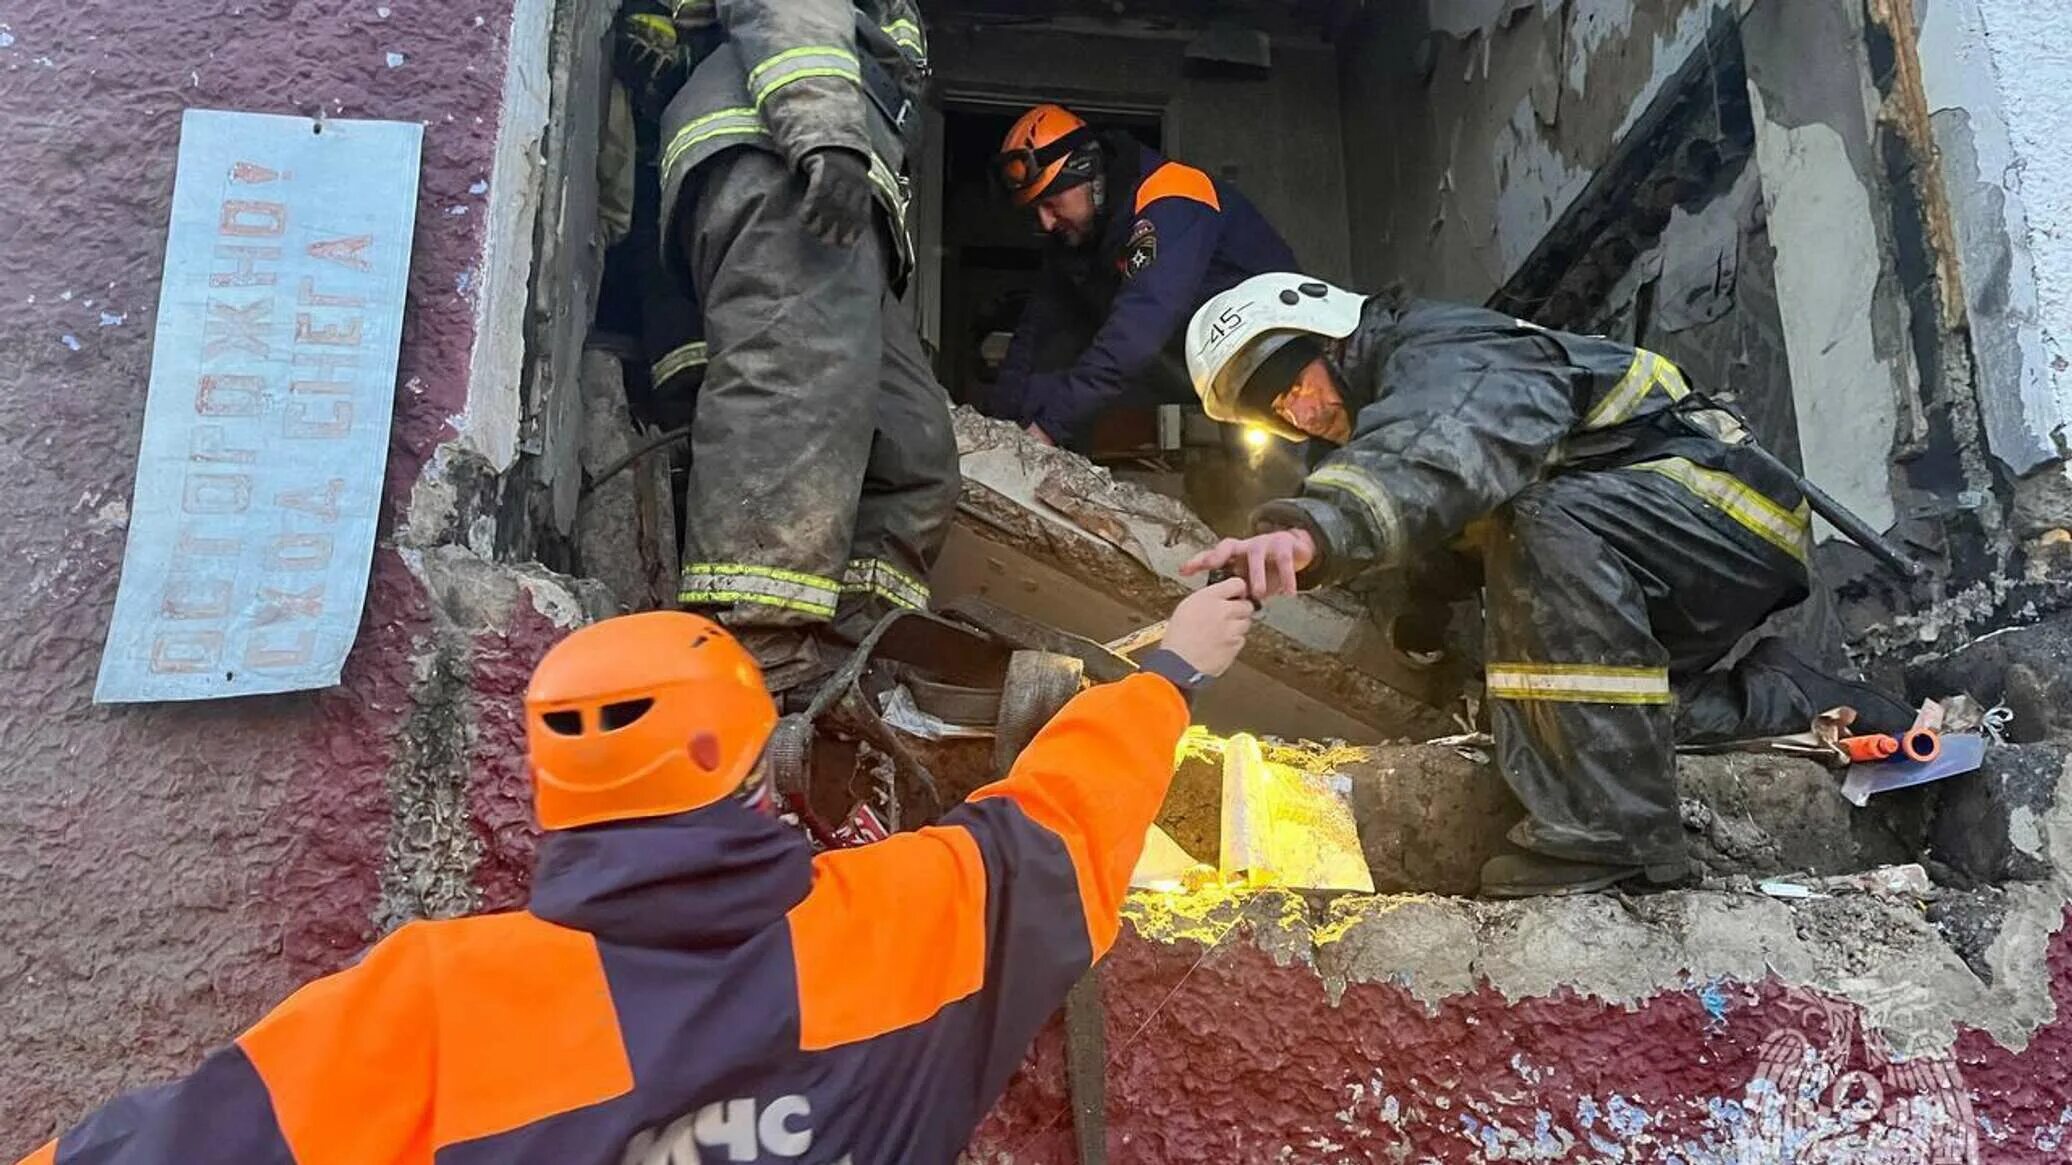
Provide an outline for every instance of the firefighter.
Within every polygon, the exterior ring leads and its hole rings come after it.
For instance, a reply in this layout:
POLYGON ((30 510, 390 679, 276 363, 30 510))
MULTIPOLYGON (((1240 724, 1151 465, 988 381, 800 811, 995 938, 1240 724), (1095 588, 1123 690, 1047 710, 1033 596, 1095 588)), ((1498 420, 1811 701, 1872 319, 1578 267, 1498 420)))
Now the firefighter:
MULTIPOLYGON (((1903 731, 1912 721, 1905 707, 1865 687, 1823 675, 1769 639, 1731 668, 1715 667, 1764 618, 1808 595, 1808 511, 1795 478, 1758 458, 1739 420, 1692 389, 1670 360, 1613 340, 1556 332, 1480 308, 1351 293, 1299 274, 1271 274, 1253 279, 1207 303, 1189 325, 1188 365, 1209 416, 1332 447, 1295 496, 1259 508, 1252 538, 1227 541, 1186 565, 1191 574, 1232 563, 1261 596, 1338 583, 1377 567, 1482 586, 1486 630, 1485 681, 1499 767, 1530 815, 1510 833, 1518 851, 1495 857, 1481 872, 1485 895, 1514 896, 1583 892, 1634 879, 1673 884, 1686 874, 1672 743, 1729 740, 1805 731, 1818 712, 1847 704, 1867 731, 1903 731), (1481 578, 1422 567, 1433 556, 1478 566, 1481 578)), ((1423 647, 1442 640, 1433 627, 1411 627, 1423 647)), ((1449 595, 1424 594, 1420 609, 1440 611, 1449 595)))
POLYGON ((1192 691, 1234 660, 1252 620, 1242 581, 1228 580, 1182 600, 1144 673, 1076 696, 1027 748, 1007 778, 978 791, 934 826, 861 848, 812 855, 805 837, 775 819, 761 755, 778 715, 749 654, 720 626, 688 612, 652 612, 610 620, 573 633, 543 658, 524 697, 536 811, 544 831, 528 911, 408 925, 373 947, 355 967, 307 985, 184 1080, 122 1096, 25 1160, 24 1165, 251 1163, 653 1165, 702 1161, 951 1162, 1004 1087, 1038 1029, 1118 934, 1120 904, 1145 835, 1164 798, 1192 691))
POLYGON ((1029 208, 1049 240, 1042 273, 1019 323, 986 408, 992 415, 1022 423, 1040 441, 1085 451, 1098 415, 1112 406, 1194 402, 1179 347, 1189 317, 1207 298, 1261 272, 1289 269, 1295 261, 1287 245, 1261 213, 1231 185, 1141 145, 1124 130, 1098 131, 1060 105, 1044 104, 1027 111, 1011 128, 995 161, 995 176, 1016 204, 1029 208))
POLYGON ((662 429, 676 429, 690 423, 707 360, 702 313, 684 281, 673 276, 662 263, 659 163, 661 152, 660 125, 668 105, 687 80, 690 70, 724 40, 716 24, 689 33, 678 29, 664 0, 629 0, 620 10, 614 46, 614 73, 632 108, 634 141, 633 203, 628 237, 609 254, 601 300, 623 303, 620 316, 637 329, 645 375, 628 375, 629 390, 636 417, 662 429))
POLYGON ((713 613, 742 637, 776 691, 799 690, 838 665, 840 653, 890 608, 927 606, 926 577, 947 532, 959 483, 947 395, 935 380, 900 292, 912 264, 905 168, 918 143, 927 60, 923 29, 913 0, 676 0, 673 18, 683 37, 717 28, 724 39, 697 64, 663 116, 661 165, 664 261, 702 304, 705 367, 694 420, 680 602, 713 613))

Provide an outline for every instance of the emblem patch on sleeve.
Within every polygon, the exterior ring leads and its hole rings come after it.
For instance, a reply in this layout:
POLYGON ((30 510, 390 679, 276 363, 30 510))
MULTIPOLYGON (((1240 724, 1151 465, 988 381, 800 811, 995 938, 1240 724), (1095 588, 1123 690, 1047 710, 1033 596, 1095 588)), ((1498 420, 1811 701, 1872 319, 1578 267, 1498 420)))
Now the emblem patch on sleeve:
POLYGON ((1155 262, 1157 254, 1157 238, 1155 225, 1149 219, 1139 219, 1132 228, 1120 265, 1125 278, 1132 278, 1146 270, 1155 262))

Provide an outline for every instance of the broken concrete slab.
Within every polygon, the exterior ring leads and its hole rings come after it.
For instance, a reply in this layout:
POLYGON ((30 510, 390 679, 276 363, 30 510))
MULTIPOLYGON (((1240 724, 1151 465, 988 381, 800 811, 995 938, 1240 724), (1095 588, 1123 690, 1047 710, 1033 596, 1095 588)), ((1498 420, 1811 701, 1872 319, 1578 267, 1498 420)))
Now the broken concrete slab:
MULTIPOLYGON (((1759 878, 1785 874, 1836 875, 1915 860, 1926 836, 1925 796, 1887 798, 1862 811, 1843 801, 1835 775, 1811 762, 1753 754, 1681 757, 1686 835, 1695 872, 1709 878, 1759 878)), ((1478 888, 1481 865, 1507 848, 1506 833, 1525 813, 1494 767, 1447 745, 1327 746, 1273 743, 1266 746, 1271 761, 1347 776, 1362 848, 1378 891, 1472 895, 1478 888)), ((1207 862, 1217 855, 1222 740, 1204 733, 1190 735, 1159 823, 1186 851, 1207 862)))
MULTIPOLYGON (((1573 993, 1615 1004, 1636 1004, 1660 993, 1721 981, 1807 986, 1860 1005, 1902 1056, 1946 1052, 1962 1028, 1979 1027, 2016 1047, 2038 1020, 2032 1007, 2015 1015, 1998 1009, 2008 996, 1984 983, 1912 904, 1874 896, 1783 902, 1755 895, 1700 890, 1631 897, 1598 895, 1505 902, 1381 895, 1336 898, 1319 916, 1292 892, 1210 890, 1132 894, 1124 913, 1136 935, 1157 942, 1252 942, 1282 964, 1308 964, 1334 1002, 1359 983, 1394 982, 1432 1011, 1484 985, 1511 1001, 1573 993)), ((2023 990, 2048 1002, 2048 978, 2032 977, 2023 990)))
POLYGON ((2064 855, 2072 854, 2072 786, 2067 785, 2067 774, 2072 771, 2072 748, 2052 743, 1989 748, 1981 770, 1945 785, 1930 833, 1931 856, 1953 871, 1978 883, 2047 882, 2063 876, 2058 867, 2064 855))
POLYGON ((621 359, 611 352, 591 350, 584 353, 580 371, 583 396, 580 465, 584 479, 594 484, 580 501, 573 537, 578 572, 605 583, 625 609, 638 611, 668 607, 674 598, 678 564, 675 548, 674 502, 669 477, 668 451, 656 449, 605 482, 597 479, 648 439, 636 429, 627 403, 621 359))
POLYGON ((1919 854, 1926 831, 1925 795, 1893 795, 1860 810, 1841 797, 1839 775, 1809 761, 1745 753, 1683 758, 1679 766, 1686 827, 1691 835, 1693 856, 1710 876, 1795 871, 1819 876, 1846 873, 1912 861, 1919 854))
POLYGON ((1913 664, 1908 671, 1908 691, 1924 698, 1936 698, 1959 693, 1969 694, 1988 707, 2004 703, 2014 714, 2004 733, 2010 741, 2021 743, 2072 739, 2072 657, 2072 615, 2061 615, 2024 627, 2014 627, 1984 635, 1947 654, 1913 664))
MULTIPOLYGON (((1103 642, 1163 617, 1192 586, 1179 578, 1178 567, 1217 539, 1180 501, 1123 483, 1071 453, 1032 442, 1018 427, 960 408, 955 417, 964 481, 958 512, 959 531, 931 579, 939 605, 967 593, 1103 642)), ((1250 714, 1234 727, 1287 735, 1366 740, 1431 737, 1453 729, 1445 714, 1404 691, 1444 701, 1434 677, 1411 668, 1386 647, 1363 607, 1346 597, 1328 592, 1274 601, 1263 613, 1243 659, 1265 682, 1221 686, 1246 692, 1250 714)))

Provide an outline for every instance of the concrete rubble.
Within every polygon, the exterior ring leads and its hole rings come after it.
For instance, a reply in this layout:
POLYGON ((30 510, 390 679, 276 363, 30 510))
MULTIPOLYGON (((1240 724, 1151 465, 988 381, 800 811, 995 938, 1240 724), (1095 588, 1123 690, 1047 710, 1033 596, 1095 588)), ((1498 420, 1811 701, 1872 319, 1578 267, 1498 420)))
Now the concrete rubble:
MULTIPOLYGON (((1626 1004, 1717 979, 1805 986, 1861 1006, 1902 1056, 1944 1051, 1962 1028, 1981 1028, 2006 1047, 2021 1047, 2032 1030, 2055 1017, 2045 951, 2072 894, 2072 754, 2051 745, 1992 749, 1985 771, 1947 786, 1931 829, 1930 860, 1943 879, 1962 882, 1964 875, 1999 883, 1970 890, 1937 885, 1928 898, 1872 892, 1780 901, 1726 879, 1713 888, 1633 896, 1615 893, 1523 902, 1491 902, 1421 893, 1339 897, 1320 904, 1289 892, 1209 888, 1191 893, 1137 893, 1126 909, 1135 932, 1155 942, 1251 942, 1281 964, 1308 964, 1335 996, 1357 982, 1396 982, 1431 1007, 1485 984, 1511 1001, 1563 991, 1626 1004)), ((1887 836, 1867 845, 1845 824, 1824 857, 1813 837, 1826 826, 1793 827, 1776 800, 1749 803, 1747 826, 1770 833, 1784 859, 1813 856, 1837 872, 1854 860, 1896 858, 1901 838, 1887 836)), ((1752 783, 1760 757, 1688 759, 1683 769, 1698 803, 1709 804, 1727 787, 1752 783)), ((1472 761, 1407 763, 1402 749, 1385 760, 1370 754, 1346 766, 1368 787, 1382 772, 1474 776, 1472 761)), ((1378 883, 1404 881, 1400 821, 1377 838, 1371 811, 1360 822, 1378 883)), ((1694 835, 1694 848, 1708 865, 1749 875, 1777 861, 1707 853, 1708 840, 1694 835)), ((1426 856, 1443 878, 1467 864, 1426 856)), ((1185 846, 1188 822, 1168 824, 1185 846)), ((1807 777, 1781 765, 1771 776, 1807 777)))
POLYGON ((2008 739, 2019 742, 2072 739, 2072 647, 2072 616, 2057 616, 2026 626, 2009 628, 1977 638, 1950 652, 1916 663, 1909 671, 1909 686, 1918 692, 1967 691, 1988 706, 2004 704, 2014 715, 2007 729, 2008 739))
MULTIPOLYGON (((1008 609, 1104 643, 1158 619, 1194 585, 1179 578, 1179 566, 1217 539, 1181 502, 1114 479, 1085 460, 1029 439, 1015 426, 960 408, 955 417, 964 481, 956 529, 933 578, 938 607, 963 595, 977 595, 1008 609)), ((1397 662, 1364 612, 1341 596, 1325 594, 1277 601, 1266 610, 1235 676, 1206 698, 1200 712, 1211 727, 1320 739, 1423 739, 1456 730, 1446 716, 1400 689, 1436 691, 1434 680, 1397 662)))
MULTIPOLYGON (((1927 843, 1929 794, 1923 791, 1880 798, 1861 811, 1841 799, 1837 775, 1807 761, 1754 754, 1684 757, 1680 763, 1687 837, 1696 874, 1714 883, 1785 875, 1832 876, 1914 861, 1927 843)), ((1447 745, 1322 746, 1309 744, 1269 744, 1269 760, 1346 777, 1363 850, 1379 891, 1473 895, 1482 863, 1504 850, 1506 833, 1524 814, 1494 767, 1468 750, 1447 745)), ((1213 862, 1217 849, 1223 739, 1198 732, 1189 739, 1160 823, 1181 847, 1202 861, 1213 862)))
MULTIPOLYGON (((1495 770, 1473 745, 1403 743, 1458 730, 1368 668, 1380 649, 1365 618, 1330 596, 1274 604, 1250 652, 1256 670, 1220 685, 1244 692, 1246 723, 1210 726, 1260 728, 1254 690, 1274 691, 1290 730, 1268 745, 1272 759, 1345 776, 1376 894, 1329 896, 1220 888, 1133 895, 1127 912, 1136 935, 1157 945, 1248 943, 1282 966, 1309 966, 1335 1000, 1357 983, 1393 982, 1432 1007, 1485 987, 1512 1001, 1569 993, 1626 1006, 1706 982, 1773 983, 1854 1005, 1899 1057, 1944 1054, 1965 1028, 2017 1049, 2056 1015, 2046 957, 2072 895, 2072 756, 2063 742, 1993 746, 1981 772, 1851 806, 1839 795, 1840 775, 1800 759, 1745 753, 1680 758, 1685 823, 1698 889, 1508 903, 1473 900, 1478 870, 1522 813, 1495 770), (1316 733, 1312 701, 1362 721, 1358 731, 1316 733), (1809 893, 1774 897, 1758 888, 1781 881, 1809 893)), ((1113 480, 1076 459, 1027 441, 1011 428, 962 412, 957 421, 967 483, 941 597, 972 593, 1100 640, 1156 617, 1182 590, 1175 568, 1214 537, 1177 502, 1113 480)), ((1909 671, 1916 692, 1969 692, 1988 706, 2004 701, 2017 709, 2014 741, 2060 741, 2058 707, 2072 691, 2072 624, 2059 621, 1993 635, 1909 671)), ((1214 863, 1220 818, 1221 738, 1198 731, 1187 745, 1159 825, 1193 858, 1214 863)))

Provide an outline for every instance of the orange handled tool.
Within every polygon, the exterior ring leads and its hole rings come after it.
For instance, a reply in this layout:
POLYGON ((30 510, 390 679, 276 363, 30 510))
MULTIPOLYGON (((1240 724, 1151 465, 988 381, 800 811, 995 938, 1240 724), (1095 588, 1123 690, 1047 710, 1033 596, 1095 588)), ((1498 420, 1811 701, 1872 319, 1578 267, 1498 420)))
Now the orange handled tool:
POLYGON ((1870 763, 1887 760, 1897 756, 1918 763, 1925 763, 1939 756, 1942 748, 1940 734, 1931 729, 1913 729, 1899 737, 1886 734, 1874 734, 1844 737, 1837 742, 1853 763, 1870 763))
POLYGON ((1844 737, 1837 742, 1852 763, 1870 763, 1888 759, 1898 752, 1900 742, 1891 735, 1875 734, 1844 737))
POLYGON ((1923 763, 1936 759, 1942 753, 1942 743, 1940 733, 1931 729, 1916 728, 1909 731, 1899 739, 1900 751, 1908 760, 1923 763))

